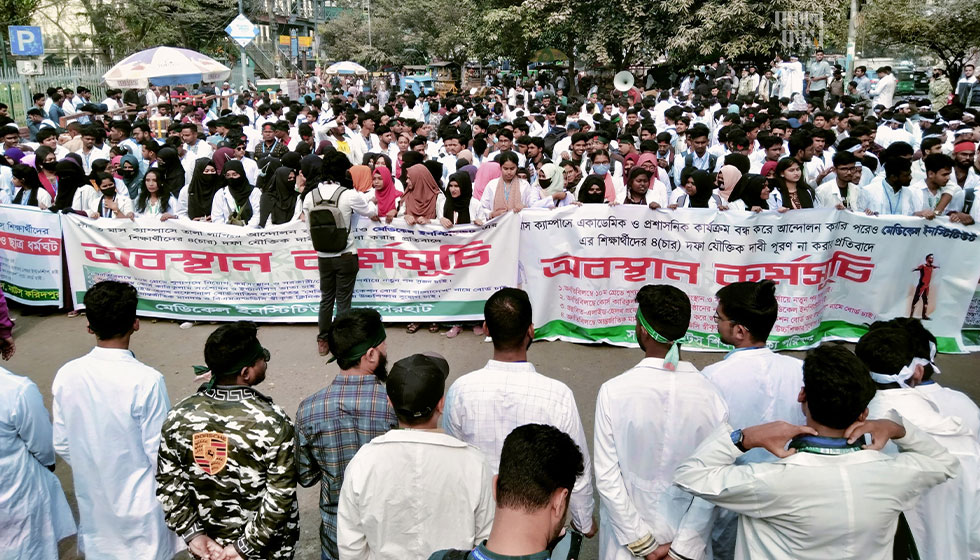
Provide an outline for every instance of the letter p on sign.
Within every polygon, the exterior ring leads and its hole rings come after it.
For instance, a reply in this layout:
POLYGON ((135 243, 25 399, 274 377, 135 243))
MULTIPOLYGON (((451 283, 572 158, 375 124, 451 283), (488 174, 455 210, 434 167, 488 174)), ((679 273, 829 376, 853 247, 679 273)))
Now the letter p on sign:
POLYGON ((11 54, 17 56, 39 56, 44 54, 44 50, 43 39, 40 27, 34 26, 8 26, 11 54))

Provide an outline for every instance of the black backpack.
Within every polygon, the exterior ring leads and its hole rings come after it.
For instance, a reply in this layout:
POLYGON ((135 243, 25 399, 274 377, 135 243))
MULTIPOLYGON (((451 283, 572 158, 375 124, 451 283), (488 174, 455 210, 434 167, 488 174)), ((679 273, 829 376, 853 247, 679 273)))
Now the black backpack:
POLYGON ((339 200, 342 194, 349 189, 339 185, 328 200, 323 199, 319 188, 314 189, 311 195, 313 199, 313 206, 309 213, 309 230, 314 249, 319 252, 332 253, 338 253, 346 248, 350 231, 349 226, 344 225, 345 220, 339 205, 339 200))

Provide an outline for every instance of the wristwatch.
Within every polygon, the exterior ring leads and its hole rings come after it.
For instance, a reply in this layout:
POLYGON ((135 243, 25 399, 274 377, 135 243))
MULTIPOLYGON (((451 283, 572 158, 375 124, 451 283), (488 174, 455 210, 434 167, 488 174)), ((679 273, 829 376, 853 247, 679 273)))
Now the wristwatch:
POLYGON ((731 440, 734 445, 743 453, 747 452, 747 449, 743 445, 744 436, 741 429, 735 429, 731 434, 731 440))

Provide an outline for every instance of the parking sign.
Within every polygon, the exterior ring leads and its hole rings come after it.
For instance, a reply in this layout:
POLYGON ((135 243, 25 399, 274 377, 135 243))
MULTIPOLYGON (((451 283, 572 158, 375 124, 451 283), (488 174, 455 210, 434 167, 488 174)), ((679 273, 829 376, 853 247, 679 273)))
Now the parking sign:
POLYGON ((11 54, 15 56, 39 56, 44 54, 44 50, 43 39, 40 27, 34 26, 8 26, 11 54))

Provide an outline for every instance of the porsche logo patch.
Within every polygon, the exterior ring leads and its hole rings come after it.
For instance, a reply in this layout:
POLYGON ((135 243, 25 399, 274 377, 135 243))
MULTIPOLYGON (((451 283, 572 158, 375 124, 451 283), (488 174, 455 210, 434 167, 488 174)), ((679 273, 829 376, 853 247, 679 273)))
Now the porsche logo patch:
POLYGON ((228 437, 222 433, 212 432, 200 432, 193 435, 193 442, 194 458, 197 465, 206 473, 210 475, 218 474, 225 466, 227 461, 228 441, 228 437))

